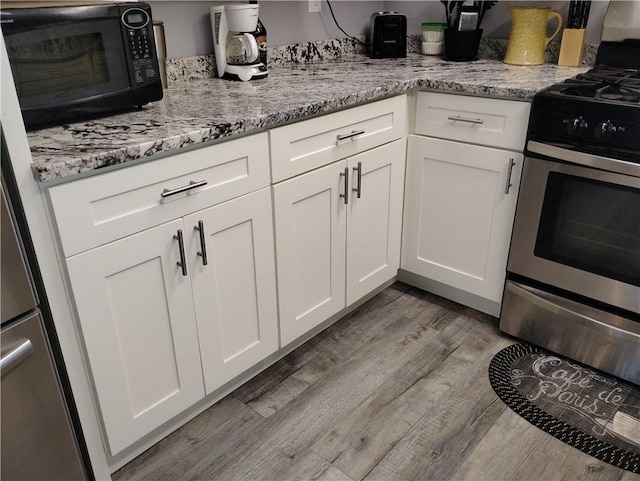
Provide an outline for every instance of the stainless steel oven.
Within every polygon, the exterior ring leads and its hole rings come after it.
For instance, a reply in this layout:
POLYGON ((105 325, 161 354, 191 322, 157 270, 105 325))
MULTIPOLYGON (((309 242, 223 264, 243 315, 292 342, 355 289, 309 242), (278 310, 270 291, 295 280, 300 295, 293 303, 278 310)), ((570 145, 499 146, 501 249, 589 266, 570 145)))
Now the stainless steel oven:
POLYGON ((547 160, 530 158, 525 164, 526 181, 522 185, 522 195, 513 235, 513 248, 508 269, 513 272, 633 313, 640 313, 640 165, 635 165, 638 177, 547 160))
POLYGON ((531 141, 525 161, 508 266, 509 278, 506 284, 500 328, 504 331, 640 385, 640 164, 606 158, 531 141), (589 167, 597 164, 608 169, 589 167))
POLYGON ((603 29, 603 40, 593 69, 537 93, 532 101, 523 169, 507 269, 507 276, 500 320, 500 329, 522 339, 640 385, 640 28, 638 15, 620 15, 630 3, 611 0, 606 18, 627 18, 631 28, 621 30, 603 29), (634 38, 620 38, 632 31, 634 38))

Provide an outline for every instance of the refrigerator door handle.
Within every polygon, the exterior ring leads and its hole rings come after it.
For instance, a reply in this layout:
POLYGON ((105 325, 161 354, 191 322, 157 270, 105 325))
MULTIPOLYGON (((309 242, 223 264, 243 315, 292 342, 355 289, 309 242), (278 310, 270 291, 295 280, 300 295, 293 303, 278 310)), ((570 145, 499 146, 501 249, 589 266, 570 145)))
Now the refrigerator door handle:
POLYGON ((3 377, 11 370, 16 367, 33 354, 33 345, 31 340, 25 338, 19 342, 18 346, 12 349, 0 359, 0 376, 3 377))

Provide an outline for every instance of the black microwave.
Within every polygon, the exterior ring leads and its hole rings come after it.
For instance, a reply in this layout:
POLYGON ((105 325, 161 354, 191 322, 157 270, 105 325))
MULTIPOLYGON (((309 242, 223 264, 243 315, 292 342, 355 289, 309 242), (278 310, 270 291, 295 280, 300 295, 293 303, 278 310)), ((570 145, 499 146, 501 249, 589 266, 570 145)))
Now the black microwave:
POLYGON ((143 3, 112 4, 4 9, 0 11, 0 23, 26 128, 63 123, 129 109, 162 99, 163 93, 154 39, 150 5, 143 3))

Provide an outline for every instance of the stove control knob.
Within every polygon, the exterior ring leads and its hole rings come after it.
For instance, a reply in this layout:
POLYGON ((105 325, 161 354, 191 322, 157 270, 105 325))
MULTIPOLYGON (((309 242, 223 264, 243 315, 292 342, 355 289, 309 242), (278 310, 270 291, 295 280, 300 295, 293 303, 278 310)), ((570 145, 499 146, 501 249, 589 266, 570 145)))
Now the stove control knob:
POLYGON ((572 136, 580 136, 585 133, 588 128, 588 123, 581 117, 576 117, 572 118, 567 118, 562 121, 566 126, 567 133, 572 136))
POLYGON ((605 141, 610 140, 617 131, 617 127, 609 120, 599 123, 594 132, 596 139, 605 141))

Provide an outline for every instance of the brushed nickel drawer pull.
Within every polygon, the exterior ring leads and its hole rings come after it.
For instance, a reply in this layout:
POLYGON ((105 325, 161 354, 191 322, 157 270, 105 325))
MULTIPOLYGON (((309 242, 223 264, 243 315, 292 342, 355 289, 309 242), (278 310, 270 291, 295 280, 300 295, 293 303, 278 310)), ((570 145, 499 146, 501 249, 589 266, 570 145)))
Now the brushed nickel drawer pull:
POLYGON ((339 176, 344 177, 344 194, 339 194, 340 198, 344 198, 344 204, 347 205, 348 203, 348 195, 349 173, 349 168, 345 166, 344 172, 341 172, 339 176))
POLYGON ((336 145, 337 144, 346 140, 353 140, 357 136, 365 133, 364 129, 360 130, 352 130, 351 133, 347 134, 341 134, 337 135, 336 145))
POLYGON ((475 124, 483 124, 484 120, 481 119, 469 118, 458 116, 450 116, 449 115, 448 120, 455 121, 457 121, 475 124))
POLYGON ((203 221, 199 220, 197 226, 194 226, 194 230, 199 231, 199 237, 201 249, 202 250, 197 252, 197 255, 201 257, 203 266, 205 266, 208 264, 206 248, 206 240, 204 230, 204 226, 203 221))
POLYGON ((353 169, 357 176, 357 187, 353 187, 351 191, 356 192, 356 194, 357 198, 361 198, 362 175, 362 162, 358 162, 357 167, 353 167, 353 169))
POLYGON ((185 256, 184 242, 182 230, 178 229, 177 234, 172 237, 178 241, 179 249, 180 260, 176 264, 181 267, 183 276, 187 276, 187 268, 185 256))
POLYGON ((164 198, 195 189, 203 186, 207 185, 207 180, 197 181, 192 181, 187 185, 173 189, 164 189, 161 194, 161 197, 164 198))
POLYGON ((508 171, 506 184, 505 189, 505 195, 509 195, 510 188, 513 184, 511 182, 512 172, 513 168, 515 165, 514 159, 512 157, 509 162, 509 166, 508 171))

